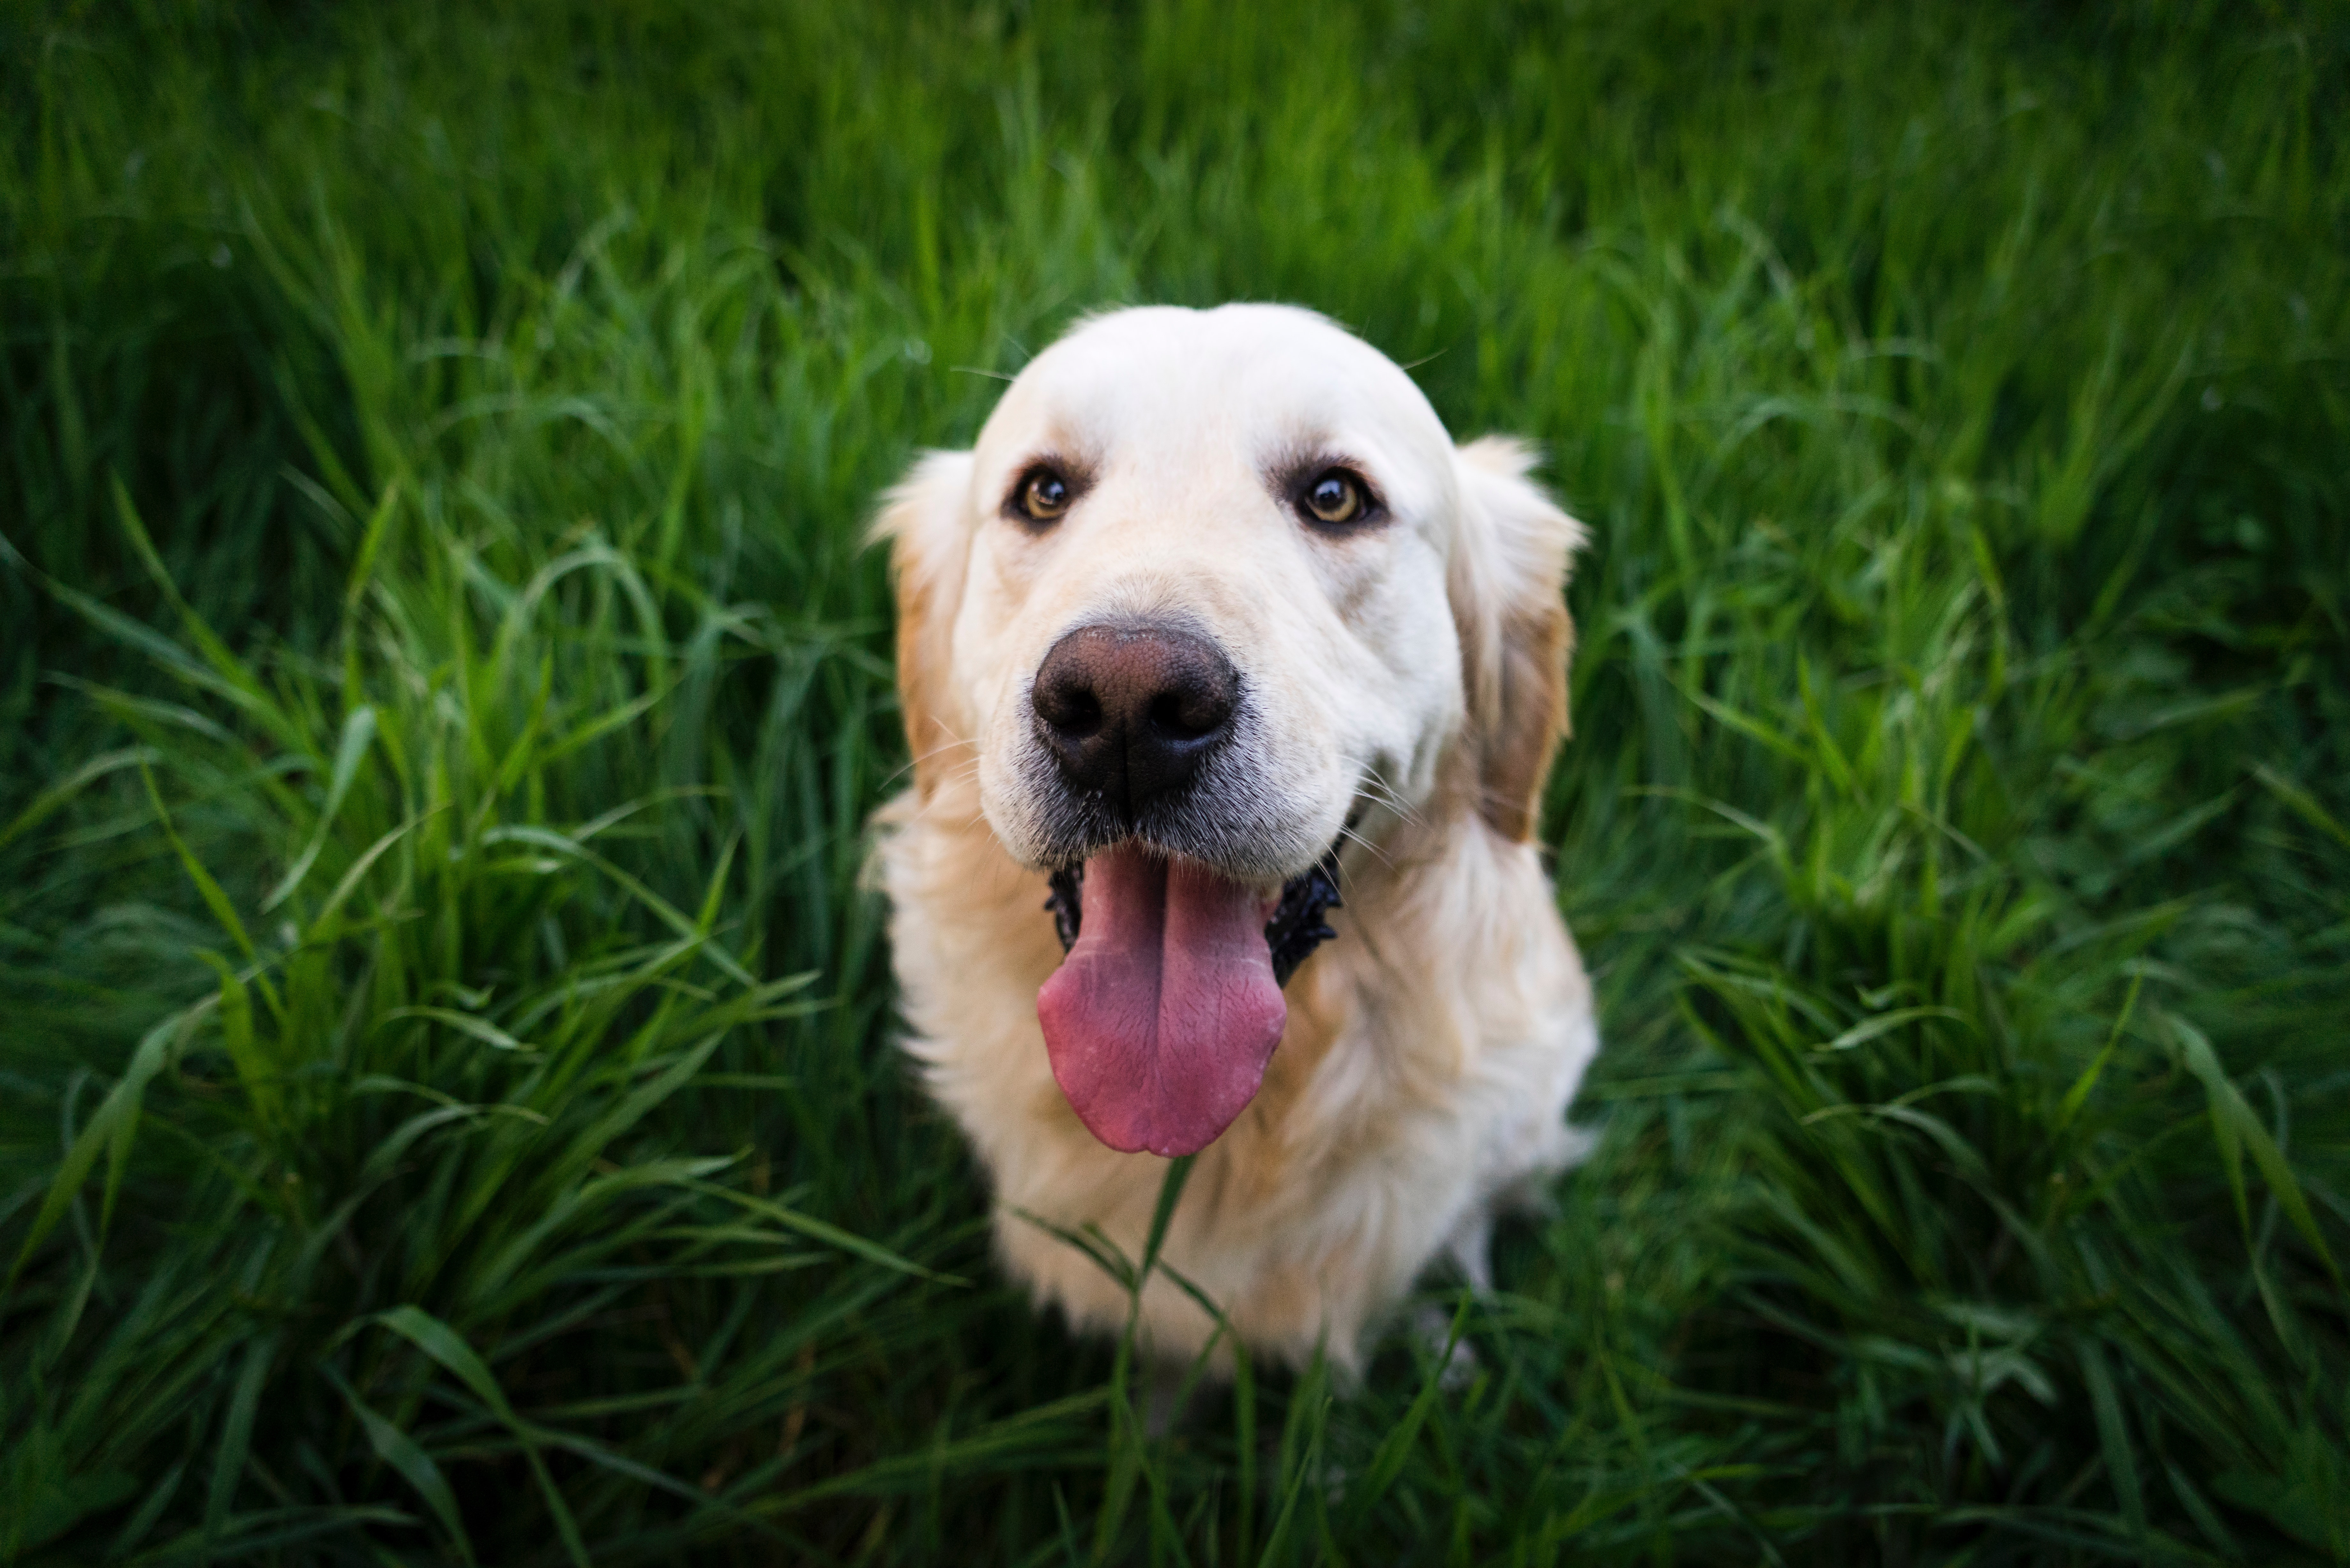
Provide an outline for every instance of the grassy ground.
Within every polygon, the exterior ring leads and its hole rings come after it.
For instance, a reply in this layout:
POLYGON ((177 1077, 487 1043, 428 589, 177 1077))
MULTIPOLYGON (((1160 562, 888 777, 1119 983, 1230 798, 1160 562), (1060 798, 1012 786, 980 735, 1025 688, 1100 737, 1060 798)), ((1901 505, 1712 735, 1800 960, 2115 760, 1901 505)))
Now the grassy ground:
POLYGON ((154 1563, 2350 1561, 2350 195, 2343 13, 2330 6, 1620 3, 1441 11, 1260 0, 1246 22, 1180 0, 1116 9, 502 4, 18 8, 0 26, 0 1563, 154 1563), (871 499, 920 446, 968 441, 1003 371, 1095 304, 1243 296, 1315 305, 1409 363, 1454 431, 1529 433, 1596 540, 1575 584, 1576 731, 1548 803, 1563 903, 1598 975, 1608 1044, 1576 1114, 1603 1137, 1547 1220, 1504 1233, 1492 1299, 1430 1282, 1485 1369, 1457 1393, 1399 1335, 1358 1391, 1263 1367, 1165 1440, 1140 1436, 1119 1356, 1034 1317, 989 1266, 973 1169, 891 1052, 889 989, 859 824, 899 773, 882 566, 857 544, 871 499))

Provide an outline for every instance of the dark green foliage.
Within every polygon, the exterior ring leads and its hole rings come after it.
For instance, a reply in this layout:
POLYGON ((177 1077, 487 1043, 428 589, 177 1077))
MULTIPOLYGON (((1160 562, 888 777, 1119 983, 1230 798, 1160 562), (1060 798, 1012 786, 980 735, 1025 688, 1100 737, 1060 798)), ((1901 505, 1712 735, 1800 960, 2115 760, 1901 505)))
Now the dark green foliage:
POLYGON ((2350 1558, 2350 196, 2343 15, 2333 6, 1661 5, 913 8, 500 5, 18 7, 0 25, 0 1562, 2340 1562, 2350 1558), (1430 1287, 1481 1367, 1461 1389, 1399 1333, 1360 1389, 1260 1368, 1152 1438, 1140 1367, 1034 1316, 992 1269, 976 1173, 889 1048, 889 981, 860 824, 900 775, 884 576, 859 527, 917 446, 967 441, 1006 371, 1095 305, 1278 296, 1326 309, 1409 364, 1455 431, 1531 434, 1596 541, 1576 578, 1575 728, 1549 801, 1563 899, 1601 984, 1607 1045, 1578 1114, 1604 1135, 1546 1220, 1504 1231, 1493 1299, 1430 1287))

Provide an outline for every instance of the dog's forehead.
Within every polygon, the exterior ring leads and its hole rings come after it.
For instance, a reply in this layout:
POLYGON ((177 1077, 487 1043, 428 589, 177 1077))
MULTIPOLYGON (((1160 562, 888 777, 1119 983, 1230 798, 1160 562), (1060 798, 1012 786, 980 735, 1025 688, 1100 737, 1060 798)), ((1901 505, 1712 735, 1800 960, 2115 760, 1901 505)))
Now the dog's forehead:
POLYGON ((1174 444, 1222 446, 1253 462, 1275 451, 1312 455, 1316 447, 1361 462, 1433 462, 1451 447, 1441 421, 1410 378, 1378 350, 1317 315, 1295 307, 1246 304, 1203 311, 1165 306, 1133 308, 1090 319, 1045 350, 1017 378, 982 431, 980 446, 1017 462, 1010 448, 1040 447, 1080 461, 1116 462, 1125 450, 1174 444))

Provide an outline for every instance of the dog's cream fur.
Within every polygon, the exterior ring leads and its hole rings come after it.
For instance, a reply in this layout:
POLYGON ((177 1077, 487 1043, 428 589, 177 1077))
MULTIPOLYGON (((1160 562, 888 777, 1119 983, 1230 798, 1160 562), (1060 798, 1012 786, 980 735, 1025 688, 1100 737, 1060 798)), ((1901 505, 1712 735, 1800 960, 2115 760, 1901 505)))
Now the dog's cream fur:
MULTIPOLYGON (((1358 1365, 1367 1328, 1445 1251, 1480 1284, 1495 1207, 1529 1198, 1581 1152, 1564 1113, 1597 1043, 1587 981, 1531 838, 1544 780, 1564 725, 1569 625, 1559 589, 1581 529, 1526 479, 1527 450, 1494 438, 1456 448, 1412 382, 1380 354, 1315 315, 1281 306, 1233 306, 1209 312, 1150 307, 1095 317, 1035 359, 1006 392, 971 453, 930 453, 889 498, 876 531, 892 542, 899 614, 899 679, 916 782, 880 813, 880 857, 911 1051, 993 1178, 998 1245, 1010 1270, 1082 1327, 1117 1328, 1128 1312, 1124 1291, 1082 1253, 1024 1215, 1075 1231, 1091 1222, 1139 1258, 1167 1162, 1107 1149, 1078 1121, 1054 1079, 1037 1020, 1036 992, 1062 960, 1046 899, 1026 693, 1043 654, 1068 629, 1107 617, 1180 616, 1229 652, 1256 705, 1244 806, 1220 869, 1270 889, 1346 836, 1336 934, 1290 981, 1287 1024, 1258 1096, 1198 1161, 1163 1247, 1166 1261, 1220 1303, 1253 1354, 1358 1365), (1389 516, 1343 537, 1305 526, 1279 492, 1278 470, 1342 461, 1371 480, 1389 516), (1045 457, 1088 476, 1065 520, 1041 531, 1003 515, 1004 497, 1045 457)), ((1143 1293, 1143 1328, 1157 1355, 1188 1357, 1206 1345, 1213 1322, 1170 1282, 1155 1276, 1143 1293)))

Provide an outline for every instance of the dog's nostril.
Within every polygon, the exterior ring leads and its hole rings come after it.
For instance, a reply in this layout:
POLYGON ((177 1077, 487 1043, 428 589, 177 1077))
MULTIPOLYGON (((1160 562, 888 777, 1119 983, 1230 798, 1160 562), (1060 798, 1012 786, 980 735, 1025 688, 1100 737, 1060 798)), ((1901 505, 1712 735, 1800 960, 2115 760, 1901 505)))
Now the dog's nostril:
POLYGON ((1211 691, 1199 687, 1189 687, 1159 694, 1149 704, 1146 717, 1152 729, 1178 742, 1196 740, 1220 730, 1230 719, 1231 703, 1211 691))
POLYGON ((1036 711, 1054 731, 1069 739, 1082 742, 1100 730, 1103 714, 1100 701, 1096 693, 1085 686, 1069 682, 1039 682, 1034 701, 1036 711))

